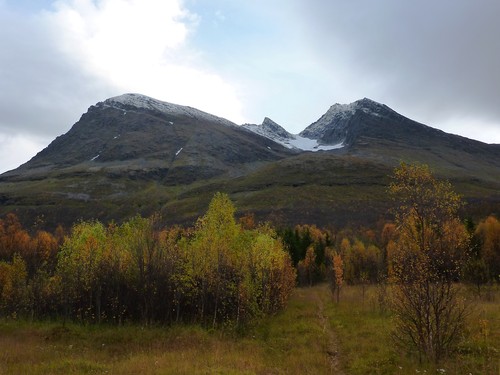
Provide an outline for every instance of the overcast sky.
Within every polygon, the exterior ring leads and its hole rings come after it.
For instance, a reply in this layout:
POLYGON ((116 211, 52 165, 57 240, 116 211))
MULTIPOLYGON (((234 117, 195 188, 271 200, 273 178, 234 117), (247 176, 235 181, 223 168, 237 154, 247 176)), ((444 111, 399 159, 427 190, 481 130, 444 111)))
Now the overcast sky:
POLYGON ((14 168, 27 161, 57 136, 67 132, 89 106, 110 97, 129 92, 137 92, 162 100, 195 107, 239 123, 261 123, 266 115, 293 133, 297 133, 316 120, 334 103, 348 103, 364 97, 386 104, 403 115, 445 131, 490 143, 500 143, 500 0, 423 0, 410 2, 398 0, 272 0, 0 0, 0 172, 14 168))

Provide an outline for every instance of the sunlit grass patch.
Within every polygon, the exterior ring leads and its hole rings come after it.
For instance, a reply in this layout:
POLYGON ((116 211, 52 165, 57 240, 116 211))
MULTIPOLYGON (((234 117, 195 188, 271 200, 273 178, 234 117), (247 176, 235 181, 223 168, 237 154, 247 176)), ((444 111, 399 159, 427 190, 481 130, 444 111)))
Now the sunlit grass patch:
POLYGON ((332 326, 337 334, 341 348, 341 359, 347 374, 402 374, 417 373, 476 374, 498 375, 500 362, 500 302, 498 298, 492 301, 486 301, 478 299, 469 301, 474 305, 473 313, 468 322, 469 336, 462 341, 458 353, 452 354, 438 365, 427 363, 419 363, 418 358, 395 347, 391 339, 392 319, 388 311, 382 312, 380 308, 376 303, 378 286, 368 286, 364 300, 361 286, 346 286, 342 291, 339 304, 330 304, 328 312, 332 326), (483 335, 487 327, 488 336, 483 335))

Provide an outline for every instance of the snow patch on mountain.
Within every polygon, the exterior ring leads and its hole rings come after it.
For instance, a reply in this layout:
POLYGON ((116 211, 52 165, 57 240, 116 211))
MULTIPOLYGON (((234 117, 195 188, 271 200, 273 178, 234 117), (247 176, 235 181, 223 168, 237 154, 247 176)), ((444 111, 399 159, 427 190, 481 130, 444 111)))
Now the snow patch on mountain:
POLYGON ((341 148, 345 145, 351 126, 351 120, 356 113, 362 112, 372 116, 383 117, 392 111, 390 108, 367 98, 365 98, 349 104, 341 104, 337 103, 331 106, 325 114, 297 135, 291 134, 267 117, 261 125, 244 124, 243 127, 254 132, 292 149, 297 149, 310 151, 329 150, 341 148))
MULTIPOLYGON (((349 104, 341 104, 337 103, 331 106, 325 114, 298 134, 291 134, 275 122, 266 117, 261 125, 251 124, 245 124, 240 127, 267 138, 288 148, 308 151, 331 150, 344 147, 348 134, 353 116, 360 111, 375 116, 382 117, 387 115, 388 107, 369 99, 365 98, 349 104)), ((195 108, 165 102, 139 94, 130 93, 111 98, 97 104, 97 107, 106 108, 110 107, 118 109, 125 113, 136 110, 149 110, 169 115, 175 117, 181 116, 195 119, 201 121, 211 122, 233 127, 237 125, 228 120, 202 111, 195 108)), ((174 125, 173 119, 169 119, 169 124, 174 125)))
POLYGON ((342 142, 332 145, 327 145, 321 144, 315 139, 306 138, 299 135, 294 135, 294 139, 293 139, 288 142, 282 143, 285 147, 299 149, 306 151, 323 151, 339 149, 345 146, 342 142))
POLYGON ((161 101, 144 95, 132 93, 130 93, 110 98, 102 102, 97 105, 105 108, 108 107, 116 108, 125 112, 134 109, 132 108, 150 110, 174 116, 184 116, 203 121, 207 121, 217 123, 228 126, 238 126, 229 120, 202 111, 192 107, 179 105, 161 101))
POLYGON ((270 119, 266 117, 261 125, 251 124, 244 124, 242 127, 253 132, 269 139, 290 149, 296 149, 306 151, 313 151, 330 150, 342 148, 344 144, 340 143, 331 145, 321 144, 317 140, 292 134, 288 132, 282 127, 270 119))

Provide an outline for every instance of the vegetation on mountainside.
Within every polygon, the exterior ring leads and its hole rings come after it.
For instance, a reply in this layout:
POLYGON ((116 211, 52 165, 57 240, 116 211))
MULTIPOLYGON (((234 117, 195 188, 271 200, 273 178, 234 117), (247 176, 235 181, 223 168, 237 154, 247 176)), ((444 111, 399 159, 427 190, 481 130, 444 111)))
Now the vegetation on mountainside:
MULTIPOLYGON (((45 229, 53 231, 59 223, 69 227, 78 219, 97 219, 104 223, 114 221, 121 223, 139 214, 146 217, 160 211, 167 224, 192 225, 201 214, 200 209, 208 205, 215 192, 222 191, 228 194, 237 207, 240 214, 254 212, 259 221, 269 221, 277 228, 307 223, 322 227, 335 226, 336 230, 347 227, 367 226, 374 227, 379 220, 389 220, 387 212, 391 204, 386 191, 394 165, 385 163, 385 156, 371 160, 358 156, 319 152, 315 153, 305 153, 274 162, 257 164, 239 168, 237 173, 186 182, 169 183, 163 179, 155 179, 141 176, 139 169, 136 175, 113 175, 113 169, 96 169, 91 173, 70 169, 65 173, 60 172, 46 176, 42 179, 16 181, 6 180, 0 181, 0 215, 15 211, 24 226, 29 227, 38 215, 44 214, 45 220, 45 229)), ((462 170, 446 173, 447 168, 440 168, 438 163, 433 163, 431 168, 440 170, 438 176, 448 178, 468 202, 461 214, 472 218, 475 222, 492 213, 500 212, 498 169, 491 167, 483 169, 476 165, 462 164, 467 167, 467 174, 462 170), (471 176, 472 171, 481 174, 471 176)), ((198 169, 186 168, 183 173, 190 175, 199 173, 198 169)), ((409 154, 404 160, 417 160, 409 154)))

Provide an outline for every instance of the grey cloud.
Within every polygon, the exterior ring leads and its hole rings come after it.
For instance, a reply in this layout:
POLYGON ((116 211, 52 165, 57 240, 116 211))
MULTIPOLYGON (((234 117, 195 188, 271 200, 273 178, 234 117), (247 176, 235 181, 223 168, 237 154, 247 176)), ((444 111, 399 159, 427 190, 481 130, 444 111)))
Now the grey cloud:
MULTIPOLYGON (((373 1, 330 1, 314 0, 302 3, 302 30, 312 45, 314 53, 321 58, 326 66, 347 66, 352 79, 371 81, 377 88, 378 98, 393 104, 396 110, 405 108, 412 113, 419 114, 422 119, 438 122, 462 115, 498 123, 500 132, 500 99, 497 91, 500 86, 500 24, 497 19, 500 12, 500 1, 445 0, 437 2, 428 0, 411 2, 397 0, 373 1)), ((357 92, 358 96, 369 96, 370 92, 357 92)), ((364 85, 357 83, 357 90, 362 89, 364 85)))
POLYGON ((27 161, 56 137, 66 132, 79 118, 82 113, 99 98, 110 96, 110 89, 104 86, 94 78, 82 73, 80 68, 59 50, 54 37, 49 33, 50 27, 47 27, 47 19, 39 15, 26 16, 19 13, 10 12, 0 3, 0 85, 0 173, 14 168, 27 161))
POLYGON ((9 135, 28 133, 38 136, 52 138, 68 130, 72 123, 76 122, 80 114, 84 112, 89 104, 93 104, 97 93, 105 94, 107 89, 90 77, 82 73, 80 69, 59 51, 45 25, 46 20, 39 16, 22 16, 18 13, 11 13, 0 8, 0 66, 0 81, 2 85, 0 92, 0 132, 9 135))

